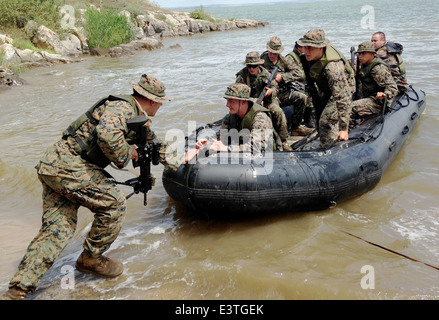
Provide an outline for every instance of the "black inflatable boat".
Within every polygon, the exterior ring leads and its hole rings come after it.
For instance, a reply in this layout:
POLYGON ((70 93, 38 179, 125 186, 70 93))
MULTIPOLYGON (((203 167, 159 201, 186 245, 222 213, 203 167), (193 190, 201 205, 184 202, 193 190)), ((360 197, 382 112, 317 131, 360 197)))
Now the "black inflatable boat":
POLYGON ((326 150, 321 148, 317 138, 307 137, 293 145, 294 151, 280 151, 271 153, 270 157, 260 158, 247 158, 245 154, 221 153, 225 158, 219 159, 220 153, 209 155, 212 161, 181 165, 177 171, 165 168, 162 179, 166 192, 176 201, 196 212, 213 216, 262 214, 272 212, 290 212, 326 209, 335 205, 339 202, 362 194, 374 188, 413 130, 425 107, 425 93, 421 90, 412 87, 410 91, 396 98, 387 114, 373 116, 351 130, 349 141, 338 141, 326 150))

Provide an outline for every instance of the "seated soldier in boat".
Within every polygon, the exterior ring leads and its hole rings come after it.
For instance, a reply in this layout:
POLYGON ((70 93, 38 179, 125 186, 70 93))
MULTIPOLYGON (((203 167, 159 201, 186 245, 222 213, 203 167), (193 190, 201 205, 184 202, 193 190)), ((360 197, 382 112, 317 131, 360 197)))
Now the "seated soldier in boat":
POLYGON ((226 107, 231 111, 223 118, 221 128, 216 138, 212 140, 204 139, 197 140, 196 148, 190 151, 186 160, 189 161, 205 146, 214 151, 239 152, 239 151, 248 152, 254 154, 276 150, 282 150, 281 142, 273 126, 269 110, 257 104, 255 99, 250 97, 251 88, 248 85, 235 83, 229 86, 225 92, 224 97, 227 101, 226 107), (234 129, 239 134, 237 137, 240 141, 234 141, 236 137, 228 133, 234 129), (228 142, 230 137, 232 141, 231 145, 228 142))
MULTIPOLYGON (((240 83, 245 84, 251 88, 251 92, 250 97, 257 99, 267 85, 266 83, 271 74, 267 69, 263 67, 264 61, 260 56, 258 52, 253 51, 248 53, 244 63, 245 67, 236 74, 236 83, 240 83)), ((277 96, 279 88, 277 81, 274 78, 266 92, 261 105, 269 109, 272 115, 273 124, 281 139, 284 144, 284 148, 288 149, 289 148, 286 141, 288 137, 288 131, 287 120, 285 114, 280 106, 279 100, 277 96)))
POLYGON ((358 56, 359 54, 360 67, 357 73, 357 79, 360 83, 360 99, 353 101, 351 115, 351 119, 357 119, 384 112, 383 107, 390 106, 393 100, 398 93, 398 89, 394 79, 391 74, 389 66, 384 61, 377 57, 375 57, 375 50, 373 42, 363 42, 358 47, 358 56))
POLYGON ((374 44, 374 47, 376 52, 376 56, 380 58, 389 65, 391 73, 395 81, 398 88, 399 93, 401 94, 409 90, 410 87, 407 81, 406 76, 406 72, 404 62, 402 58, 403 47, 401 44, 387 41, 384 32, 375 32, 372 36, 371 40, 374 44))

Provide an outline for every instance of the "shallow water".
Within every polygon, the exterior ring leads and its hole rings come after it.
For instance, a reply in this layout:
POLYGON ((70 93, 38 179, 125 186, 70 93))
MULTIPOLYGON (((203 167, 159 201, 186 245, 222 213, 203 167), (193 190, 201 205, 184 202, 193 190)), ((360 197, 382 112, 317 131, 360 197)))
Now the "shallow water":
MULTIPOLYGON (((335 208, 316 212, 278 214, 241 221, 219 221, 198 219, 168 197, 161 183, 162 166, 152 167, 158 183, 148 194, 148 206, 144 208, 142 196, 133 196, 128 202, 128 214, 120 235, 107 254, 124 262, 125 273, 115 280, 101 280, 74 271, 74 289, 63 289, 63 266, 74 266, 92 218, 88 210, 80 208, 78 228, 74 239, 45 277, 31 299, 439 299, 439 271, 388 252, 347 235, 345 231, 428 263, 439 265, 439 225, 438 221, 439 193, 438 127, 439 121, 437 84, 439 79, 435 71, 439 66, 435 55, 439 48, 435 33, 439 29, 438 4, 434 1, 367 1, 375 10, 375 29, 361 29, 362 7, 367 3, 357 0, 275 5, 207 9, 216 17, 252 18, 271 23, 264 28, 212 33, 164 40, 165 48, 120 59, 86 56, 84 62, 30 70, 21 75, 29 84, 4 90, 0 95, 0 149, 0 186, 2 196, 0 200, 0 291, 5 290, 28 244, 40 228, 41 210, 41 188, 33 168, 48 145, 57 139, 69 123, 100 98, 110 94, 131 93, 130 81, 137 81, 142 73, 149 73, 163 80, 172 101, 164 105, 153 120, 154 131, 163 138, 170 129, 187 130, 188 121, 206 122, 216 120, 227 112, 222 94, 241 68, 247 51, 265 51, 265 44, 272 35, 279 35, 288 53, 296 40, 313 27, 322 27, 335 46, 348 56, 350 47, 368 39, 374 31, 383 30, 390 40, 403 43, 409 82, 427 93, 427 108, 405 146, 373 190, 355 199, 338 204, 335 208), (372 266, 375 276, 374 289, 362 289, 361 282, 366 273, 361 272, 362 266, 372 266), (182 46, 181 50, 170 49, 176 42, 182 46)), ((129 173, 111 172, 122 179, 131 177, 129 173)))

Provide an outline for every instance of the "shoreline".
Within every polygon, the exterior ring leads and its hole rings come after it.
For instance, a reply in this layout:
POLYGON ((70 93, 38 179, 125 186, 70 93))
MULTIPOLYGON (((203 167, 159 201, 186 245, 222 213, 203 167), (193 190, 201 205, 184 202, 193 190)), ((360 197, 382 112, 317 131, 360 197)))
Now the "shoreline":
POLYGON ((71 63, 84 61, 88 56, 103 56, 111 58, 120 58, 126 56, 135 55, 138 51, 145 50, 151 51, 163 48, 163 39, 173 38, 211 32, 220 32, 251 28, 252 29, 266 26, 269 22, 263 22, 250 19, 213 19, 214 21, 191 18, 190 12, 161 10, 151 12, 146 15, 138 15, 133 18, 127 10, 123 10, 119 13, 126 16, 128 22, 132 27, 135 33, 135 40, 106 49, 102 48, 88 48, 88 40, 82 28, 77 27, 62 40, 58 34, 42 25, 35 27, 35 22, 29 21, 37 31, 31 40, 35 43, 41 51, 34 51, 30 49, 18 49, 13 45, 14 41, 9 35, 0 34, 0 54, 3 58, 0 67, 0 88, 4 86, 8 87, 26 84, 26 80, 20 77, 20 72, 16 72, 11 69, 26 70, 41 67, 46 67, 61 63, 71 63), (54 54, 44 50, 51 50, 54 54))

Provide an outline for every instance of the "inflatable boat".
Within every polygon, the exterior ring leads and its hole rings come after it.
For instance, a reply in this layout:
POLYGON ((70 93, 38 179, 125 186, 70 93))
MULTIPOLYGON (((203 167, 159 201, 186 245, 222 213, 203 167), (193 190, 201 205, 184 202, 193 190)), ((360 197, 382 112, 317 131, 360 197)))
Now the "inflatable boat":
POLYGON ((388 109, 387 113, 373 116, 349 130, 349 141, 337 141, 330 148, 322 149, 317 136, 312 134, 293 144, 293 151, 277 151, 257 157, 240 153, 224 152, 209 154, 205 161, 181 165, 177 171, 165 168, 162 178, 164 187, 169 196, 194 212, 211 216, 234 216, 253 215, 277 212, 295 212, 327 209, 344 200, 358 196, 374 188, 378 183, 386 170, 401 149, 416 125, 426 105, 425 94, 422 90, 412 87, 409 91, 397 97, 388 109))

